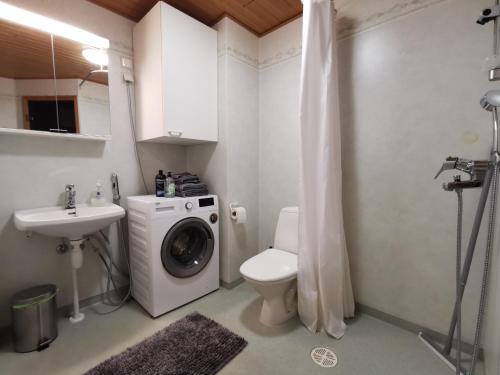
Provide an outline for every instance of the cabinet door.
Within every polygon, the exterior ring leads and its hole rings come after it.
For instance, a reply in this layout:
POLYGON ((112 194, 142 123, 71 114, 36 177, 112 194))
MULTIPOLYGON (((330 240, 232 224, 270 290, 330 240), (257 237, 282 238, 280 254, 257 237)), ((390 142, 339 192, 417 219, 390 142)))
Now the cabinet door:
POLYGON ((185 141, 191 140, 198 141, 217 141, 217 32, 211 28, 199 22, 170 6, 162 2, 162 14, 163 88, 164 135, 168 137, 180 138, 185 141))

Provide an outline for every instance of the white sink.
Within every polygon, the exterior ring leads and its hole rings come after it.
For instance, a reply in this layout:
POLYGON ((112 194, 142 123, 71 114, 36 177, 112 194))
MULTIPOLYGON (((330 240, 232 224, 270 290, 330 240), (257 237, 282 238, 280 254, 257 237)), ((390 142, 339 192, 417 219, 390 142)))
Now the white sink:
POLYGON ((76 215, 74 209, 65 209, 60 206, 15 211, 14 216, 15 225, 18 230, 25 231, 31 231, 48 236, 66 238, 70 240, 80 240, 84 235, 93 233, 106 227, 125 216, 125 211, 122 207, 108 202, 105 206, 90 206, 87 204, 76 204, 76 215))
POLYGON ((125 210, 121 207, 110 202, 103 206, 90 206, 87 204, 77 204, 75 209, 66 209, 60 206, 15 211, 14 216, 14 221, 17 229, 23 231, 36 232, 40 234, 48 236, 65 238, 69 240, 69 248, 71 256, 71 265, 72 269, 74 309, 70 320, 73 324, 84 320, 85 315, 80 312, 79 305, 77 277, 77 270, 82 267, 83 261, 83 250, 85 247, 85 242, 84 235, 91 234, 106 227, 125 216, 125 210))

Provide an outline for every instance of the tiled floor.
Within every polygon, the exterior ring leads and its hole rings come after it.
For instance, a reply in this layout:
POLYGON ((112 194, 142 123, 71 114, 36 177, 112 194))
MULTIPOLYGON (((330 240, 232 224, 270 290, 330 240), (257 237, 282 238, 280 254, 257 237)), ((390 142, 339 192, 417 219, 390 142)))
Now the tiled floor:
POLYGON ((80 374, 113 355, 138 342, 192 311, 197 311, 213 319, 247 339, 250 345, 221 371, 221 375, 250 374, 254 375, 301 374, 376 375, 449 375, 453 373, 417 339, 416 335, 366 315, 361 315, 350 323, 346 336, 340 340, 335 340, 323 334, 311 334, 296 319, 278 328, 265 328, 258 323, 258 314, 260 306, 260 298, 248 285, 243 284, 231 290, 222 289, 157 319, 153 319, 133 301, 116 312, 105 316, 98 315, 89 308, 85 310, 86 318, 82 323, 74 325, 61 319, 59 336, 46 351, 23 354, 14 353, 9 342, 0 346, 0 374, 53 375, 80 374), (311 349, 318 345, 325 345, 334 349, 340 359, 336 368, 325 369, 313 364, 309 355, 311 349))

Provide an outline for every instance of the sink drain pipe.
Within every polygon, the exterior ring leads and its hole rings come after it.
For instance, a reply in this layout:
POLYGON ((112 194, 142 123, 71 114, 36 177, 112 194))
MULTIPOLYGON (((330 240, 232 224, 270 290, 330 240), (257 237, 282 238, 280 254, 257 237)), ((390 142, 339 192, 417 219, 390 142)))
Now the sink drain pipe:
POLYGON ((83 263, 83 257, 84 239, 78 239, 76 240, 70 240, 70 251, 72 271, 73 293, 73 315, 69 319, 71 323, 77 323, 82 321, 86 316, 80 311, 79 300, 78 286, 77 271, 82 267, 83 263))

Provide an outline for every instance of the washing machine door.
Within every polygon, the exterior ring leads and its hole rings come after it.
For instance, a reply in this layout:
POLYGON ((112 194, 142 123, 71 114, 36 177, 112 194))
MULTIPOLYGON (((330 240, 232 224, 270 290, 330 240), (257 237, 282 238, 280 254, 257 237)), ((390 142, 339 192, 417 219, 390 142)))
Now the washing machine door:
POLYGON ((177 222, 168 232, 163 241, 161 249, 161 259, 165 270, 175 277, 182 278, 190 277, 202 271, 211 259, 214 248, 214 237, 213 232, 209 225, 203 220, 198 218, 190 217, 177 222))

